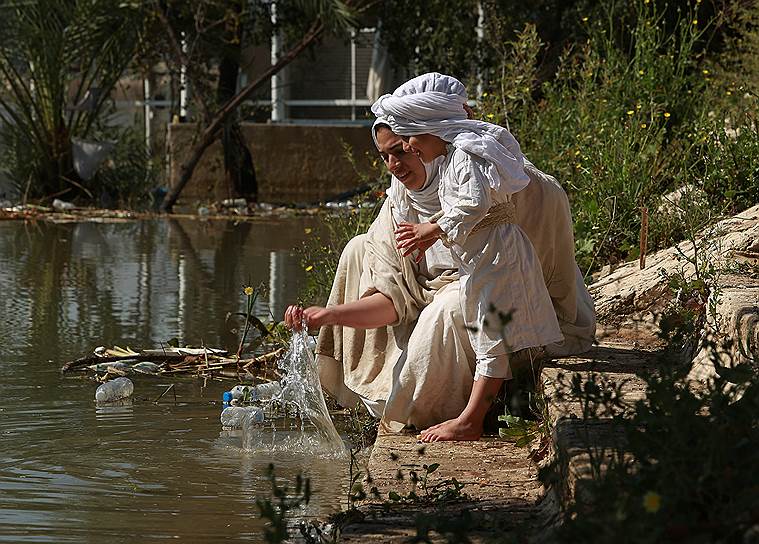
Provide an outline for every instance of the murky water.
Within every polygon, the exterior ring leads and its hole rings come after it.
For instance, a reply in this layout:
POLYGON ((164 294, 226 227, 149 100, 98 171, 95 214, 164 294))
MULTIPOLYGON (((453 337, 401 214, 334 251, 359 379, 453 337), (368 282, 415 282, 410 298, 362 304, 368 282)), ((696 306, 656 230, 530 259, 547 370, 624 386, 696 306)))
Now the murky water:
POLYGON ((86 223, 57 225, 0 221, 0 542, 154 542, 172 539, 189 542, 263 541, 255 498, 271 496, 265 468, 273 461, 281 481, 291 481, 298 471, 312 478, 315 496, 301 516, 322 515, 337 510, 344 494, 346 468, 339 463, 292 455, 245 454, 234 440, 222 437, 219 422, 221 392, 231 383, 210 383, 205 387, 193 378, 135 377, 135 398, 131 406, 96 408, 93 399, 96 384, 80 376, 60 376, 59 366, 102 345, 152 346, 175 336, 184 342, 226 347, 236 346, 235 323, 226 321, 227 313, 245 310, 241 286, 265 283, 269 291, 258 301, 257 314, 281 316, 287 303, 294 300, 304 276, 293 248, 300 247, 304 227, 314 227, 313 219, 294 219, 272 223, 174 222, 162 220, 107 224, 86 223), (153 402, 171 382, 176 384, 176 403, 171 392, 157 404, 153 402))

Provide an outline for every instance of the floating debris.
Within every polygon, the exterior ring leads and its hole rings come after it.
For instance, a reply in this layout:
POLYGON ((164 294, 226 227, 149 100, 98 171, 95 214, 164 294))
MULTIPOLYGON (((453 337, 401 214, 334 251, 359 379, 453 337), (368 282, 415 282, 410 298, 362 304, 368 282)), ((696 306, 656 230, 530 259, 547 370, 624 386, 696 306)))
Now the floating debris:
POLYGON ((227 350, 212 348, 169 347, 156 349, 154 348, 136 351, 128 347, 124 348, 117 346, 110 348, 99 346, 94 350, 93 354, 68 362, 61 367, 62 373, 92 371, 99 374, 122 376, 132 373, 138 373, 158 376, 187 374, 205 378, 218 378, 239 379, 241 375, 251 374, 253 370, 262 371, 270 370, 276 376, 276 359, 285 353, 285 348, 279 348, 264 354, 247 358, 230 357, 227 350))

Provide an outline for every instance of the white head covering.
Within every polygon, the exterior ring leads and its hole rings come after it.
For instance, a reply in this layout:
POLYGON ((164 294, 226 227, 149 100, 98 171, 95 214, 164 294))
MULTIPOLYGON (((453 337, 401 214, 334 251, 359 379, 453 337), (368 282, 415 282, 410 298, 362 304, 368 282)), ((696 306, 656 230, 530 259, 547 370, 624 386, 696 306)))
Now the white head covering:
POLYGON ((524 159, 517 141, 507 129, 490 123, 468 119, 463 107, 467 100, 465 88, 462 83, 453 77, 433 72, 416 77, 403 84, 391 94, 382 95, 372 106, 372 113, 383 118, 395 134, 409 136, 427 133, 432 134, 471 154, 484 159, 483 173, 493 189, 506 194, 513 194, 527 186, 530 180, 524 170, 524 159))

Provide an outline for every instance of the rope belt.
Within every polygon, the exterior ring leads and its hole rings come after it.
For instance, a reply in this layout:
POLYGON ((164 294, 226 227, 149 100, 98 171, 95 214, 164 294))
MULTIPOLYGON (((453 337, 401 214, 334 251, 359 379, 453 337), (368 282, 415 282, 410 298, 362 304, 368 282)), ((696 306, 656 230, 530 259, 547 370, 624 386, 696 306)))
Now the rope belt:
POLYGON ((475 225, 471 232, 474 233, 487 228, 502 224, 511 224, 515 222, 516 218, 516 210, 512 201, 499 203, 491 207, 483 219, 475 225))
MULTIPOLYGON (((471 234, 487 228, 502 224, 511 224, 516 222, 516 210, 513 202, 509 201, 496 204, 490 208, 485 216, 472 228, 471 234)), ((429 222, 434 223, 444 215, 442 210, 430 217, 429 222)))

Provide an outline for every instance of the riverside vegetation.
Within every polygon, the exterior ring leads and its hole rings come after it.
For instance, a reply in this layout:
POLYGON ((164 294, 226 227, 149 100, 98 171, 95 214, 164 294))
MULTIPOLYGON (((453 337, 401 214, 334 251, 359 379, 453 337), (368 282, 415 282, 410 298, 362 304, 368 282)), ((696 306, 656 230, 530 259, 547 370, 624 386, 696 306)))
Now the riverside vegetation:
MULTIPOLYGON (((759 67, 759 3, 751 2, 706 9, 700 1, 668 5, 642 0, 622 6, 605 1, 585 17, 578 13, 575 33, 581 37, 561 54, 550 77, 541 63, 546 51, 535 26, 528 24, 511 40, 503 40, 502 63, 492 70, 477 110, 482 119, 509 126, 533 162, 558 178, 571 198, 579 263, 587 276, 605 266, 640 257, 643 209, 649 213, 647 252, 687 239, 695 246, 694 278, 676 273, 667 278, 675 298, 658 320, 665 345, 657 369, 645 376, 645 398, 632 404, 623 400, 620 385, 598 376, 565 375, 567 395, 581 404, 584 419, 610 418, 619 440, 604 448, 587 446, 593 476, 588 483, 590 500, 567 504, 557 541, 611 542, 624 533, 630 542, 729 542, 749 539, 759 511, 757 500, 759 426, 757 420, 759 377, 755 363, 736 367, 722 366, 715 356, 716 378, 698 390, 689 387, 683 355, 710 343, 700 335, 704 321, 718 296, 719 267, 700 258, 697 235, 721 217, 741 211, 759 201, 759 130, 757 126, 759 67)), ((370 196, 374 205, 330 217, 329 241, 309 240, 303 262, 309 276, 308 301, 326 301, 337 260, 347 240, 368 228, 380 203, 370 196)), ((502 435, 523 445, 548 442, 552 424, 548 419, 545 399, 538 394, 529 399, 530 418, 506 414, 502 435)), ((431 518, 420 519, 418 541, 426 541, 430 528, 445 529, 447 521, 431 518)), ((560 479, 556 463, 549 463, 539 475, 548 486, 560 479)), ((744 264, 741 273, 757 275, 756 268, 744 264)), ((466 534, 456 533, 452 541, 466 541, 466 534)), ((505 21, 493 21, 491 31, 505 21)))

